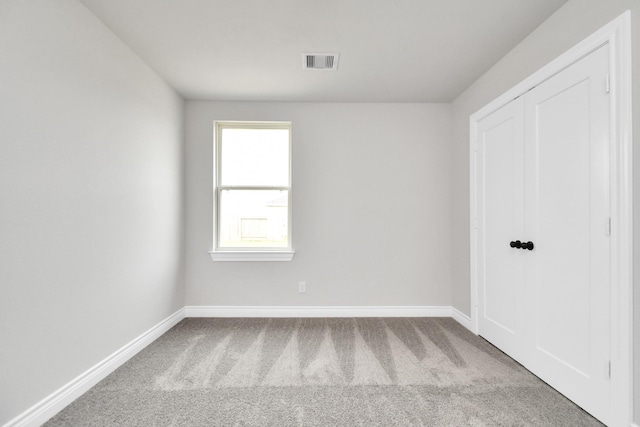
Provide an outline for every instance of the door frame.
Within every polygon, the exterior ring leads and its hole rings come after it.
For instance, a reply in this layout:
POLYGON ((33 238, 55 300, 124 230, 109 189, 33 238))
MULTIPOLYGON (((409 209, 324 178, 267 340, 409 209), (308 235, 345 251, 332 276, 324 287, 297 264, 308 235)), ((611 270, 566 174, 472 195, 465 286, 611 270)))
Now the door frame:
POLYGON ((611 101, 610 167, 611 175, 611 265, 610 281, 611 285, 610 303, 611 323, 610 327, 611 349, 611 426, 630 426, 633 418, 633 252, 633 176, 631 94, 631 12, 627 11, 478 111, 470 116, 470 266, 471 328, 475 334, 479 334, 478 325, 479 304, 478 291, 478 255, 482 248, 478 247, 477 162, 477 127, 481 120, 504 105, 533 88, 605 44, 610 45, 610 77, 609 82, 611 101))

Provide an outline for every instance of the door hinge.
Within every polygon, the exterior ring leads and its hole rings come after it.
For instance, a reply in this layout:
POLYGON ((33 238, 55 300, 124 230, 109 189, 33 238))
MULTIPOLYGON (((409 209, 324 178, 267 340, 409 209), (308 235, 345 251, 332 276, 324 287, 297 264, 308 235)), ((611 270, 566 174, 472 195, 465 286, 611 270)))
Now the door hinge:
POLYGON ((606 224, 606 234, 607 236, 611 236, 612 225, 611 218, 612 217, 609 217, 606 224))
POLYGON ((610 74, 607 74, 605 80, 605 87, 606 93, 610 93, 610 74))
POLYGON ((608 363, 608 378, 611 379, 611 371, 612 367, 611 362, 610 360, 608 363))

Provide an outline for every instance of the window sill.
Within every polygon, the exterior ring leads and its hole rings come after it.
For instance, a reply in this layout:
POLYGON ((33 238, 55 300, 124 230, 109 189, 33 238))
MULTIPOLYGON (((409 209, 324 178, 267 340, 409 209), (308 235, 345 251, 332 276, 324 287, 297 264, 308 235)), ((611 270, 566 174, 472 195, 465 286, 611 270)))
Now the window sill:
POLYGON ((248 262, 257 261, 292 261, 295 251, 264 251, 260 252, 244 251, 213 251, 209 253, 213 261, 250 261, 248 262))

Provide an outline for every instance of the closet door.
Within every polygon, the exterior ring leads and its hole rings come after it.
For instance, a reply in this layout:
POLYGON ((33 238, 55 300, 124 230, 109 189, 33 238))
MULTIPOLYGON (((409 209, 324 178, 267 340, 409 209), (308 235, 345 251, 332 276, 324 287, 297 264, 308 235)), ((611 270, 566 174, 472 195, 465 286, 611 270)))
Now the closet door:
POLYGON ((525 95, 525 192, 524 235, 536 245, 533 251, 526 251, 524 267, 525 291, 526 349, 525 366, 568 397, 604 422, 609 419, 610 397, 609 374, 609 304, 610 274, 609 224, 610 210, 609 135, 610 110, 607 83, 609 48, 605 45, 532 90, 525 95))
POLYGON ((521 314, 525 303, 523 267, 524 253, 511 247, 510 243, 524 236, 523 216, 524 212, 523 178, 524 174, 524 147, 523 100, 518 98, 479 122, 477 129, 478 153, 478 177, 477 184, 479 261, 478 265, 480 309, 479 314, 479 326, 480 334, 498 347, 518 360, 522 358, 525 346, 523 341, 524 321, 521 314))

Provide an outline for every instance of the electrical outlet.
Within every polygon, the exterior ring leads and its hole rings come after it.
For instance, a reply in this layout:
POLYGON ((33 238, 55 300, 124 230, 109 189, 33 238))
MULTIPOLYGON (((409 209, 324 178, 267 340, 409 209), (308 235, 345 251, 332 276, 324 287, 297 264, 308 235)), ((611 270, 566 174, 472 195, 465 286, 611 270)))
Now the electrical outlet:
POLYGON ((306 291, 306 282, 302 281, 301 280, 298 284, 298 292, 301 293, 305 293, 306 291))

